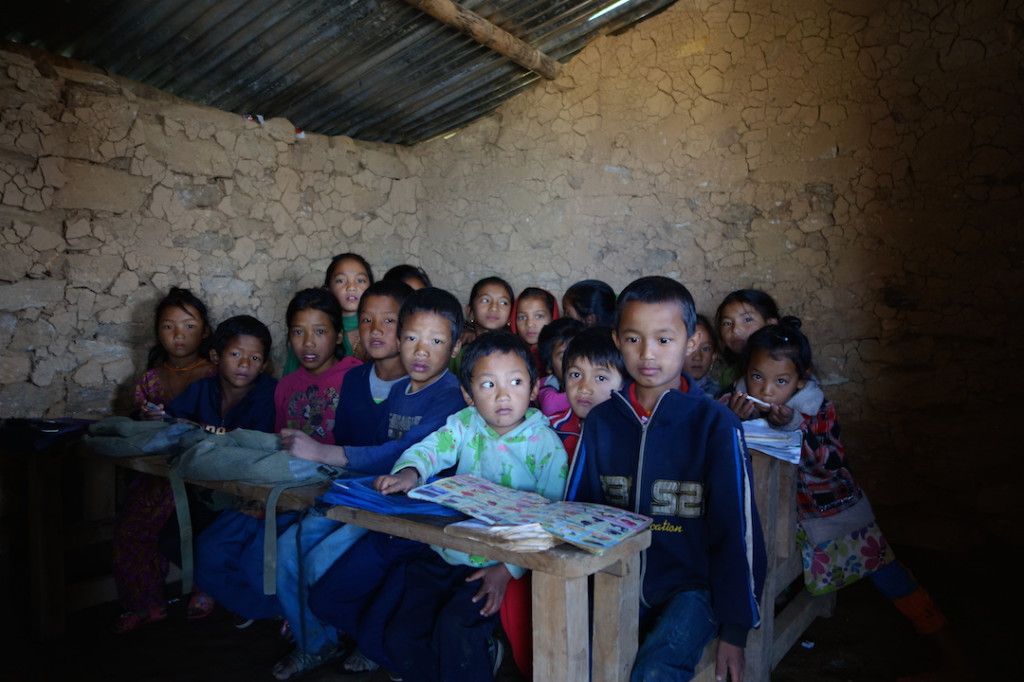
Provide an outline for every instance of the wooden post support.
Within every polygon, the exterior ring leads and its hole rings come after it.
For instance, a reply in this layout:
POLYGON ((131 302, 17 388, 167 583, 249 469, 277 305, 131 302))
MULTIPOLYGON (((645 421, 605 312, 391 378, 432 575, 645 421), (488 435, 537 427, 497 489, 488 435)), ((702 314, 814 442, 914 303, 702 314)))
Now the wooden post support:
POLYGON ((482 45, 551 80, 555 79, 559 75, 561 66, 558 62, 475 13, 449 0, 404 0, 409 4, 450 26, 469 36, 482 45))
POLYGON ((52 637, 63 633, 65 626, 65 574, 63 500, 60 490, 62 459, 65 448, 61 447, 54 451, 30 452, 28 459, 28 500, 30 583, 32 611, 31 617, 32 631, 40 638, 52 637), (54 485, 57 491, 54 495, 54 485))
POLYGON ((605 570, 594 574, 593 639, 594 650, 604 652, 600 658, 594 657, 592 672, 592 682, 628 682, 638 647, 638 624, 640 597, 640 554, 633 554, 605 570))
POLYGON ((532 576, 533 640, 534 660, 534 680, 560 680, 584 682, 589 679, 590 651, 589 652, 587 577, 566 578, 535 571, 532 576))

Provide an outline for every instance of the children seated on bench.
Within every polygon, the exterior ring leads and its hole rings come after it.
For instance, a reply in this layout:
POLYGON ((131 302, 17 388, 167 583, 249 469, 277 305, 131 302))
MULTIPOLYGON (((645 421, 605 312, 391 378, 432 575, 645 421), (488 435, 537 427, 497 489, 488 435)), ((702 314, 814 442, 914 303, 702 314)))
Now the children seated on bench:
MULTIPOLYGON (((549 417, 551 425, 561 439, 571 464, 585 419, 593 408, 609 399, 613 390, 620 390, 628 376, 621 355, 613 340, 610 327, 589 327, 580 332, 569 342, 564 354, 561 376, 570 407, 549 417)), ((532 678, 532 636, 531 577, 527 575, 509 582, 500 615, 503 629, 509 641, 516 664, 522 675, 532 678)))
MULTIPOLYGON (((363 363, 351 357, 337 358, 334 352, 342 334, 342 310, 336 298, 325 289, 305 289, 293 296, 286 311, 289 344, 299 362, 299 367, 279 381, 273 395, 274 419, 273 432, 288 426, 305 430, 312 438, 333 443, 333 429, 340 387, 346 372, 363 363)), ((248 504, 230 513, 223 513, 214 524, 197 537, 195 573, 198 585, 209 584, 209 593, 244 621, 278 616, 280 612, 276 596, 263 594, 264 506, 257 504, 248 504)), ((291 512, 276 516, 276 528, 279 533, 296 521, 297 513, 291 512)))
MULTIPOLYGON (((552 500, 562 499, 566 469, 566 455, 560 441, 540 412, 529 406, 537 391, 537 379, 529 348, 511 333, 501 331, 484 333, 468 347, 463 357, 461 381, 464 395, 470 406, 451 416, 444 427, 404 453, 395 464, 392 475, 379 477, 374 486, 384 494, 406 492, 426 479, 454 466, 459 474, 471 473, 512 488, 536 492, 552 500)), ((392 568, 386 582, 402 585, 401 596, 382 634, 390 665, 405 681, 484 682, 491 680, 501 658, 489 641, 508 581, 514 575, 522 575, 522 569, 439 547, 421 549, 413 558, 392 568)), ((366 633, 357 630, 357 640, 366 633)))
MULTIPOLYGON (((218 326, 214 334, 210 358, 218 365, 219 375, 195 383, 167 407, 168 415, 196 422, 213 433, 224 433, 239 428, 272 433, 275 419, 273 397, 278 381, 263 371, 270 358, 272 340, 268 327, 253 316, 243 315, 230 318, 218 326)), ((243 618, 267 617, 276 614, 272 604, 254 602, 248 599, 248 592, 236 590, 235 574, 251 562, 262 566, 262 507, 237 498, 234 508, 225 510, 197 536, 195 558, 196 585, 201 586, 212 597, 202 604, 208 612, 213 609, 213 599, 243 618)), ((287 524, 287 517, 283 514, 280 523, 287 524)))
MULTIPOLYGON (((368 288, 360 303, 360 338, 374 362, 354 370, 344 379, 335 433, 337 446, 318 444, 300 431, 284 430, 281 443, 297 457, 344 467, 363 474, 387 473, 400 453, 443 425, 448 416, 465 406, 456 378, 447 371, 448 364, 459 348, 459 334, 462 324, 461 308, 452 294, 432 287, 412 292, 402 283, 383 281, 368 288), (400 371, 402 376, 392 384, 385 402, 377 406, 373 392, 374 378, 381 379, 372 368, 378 364, 392 377, 400 371)), ((313 669, 342 652, 335 629, 316 617, 307 598, 309 587, 365 533, 365 529, 326 519, 314 508, 282 536, 279 543, 278 600, 295 636, 296 648, 273 667, 273 676, 284 681, 313 669)))

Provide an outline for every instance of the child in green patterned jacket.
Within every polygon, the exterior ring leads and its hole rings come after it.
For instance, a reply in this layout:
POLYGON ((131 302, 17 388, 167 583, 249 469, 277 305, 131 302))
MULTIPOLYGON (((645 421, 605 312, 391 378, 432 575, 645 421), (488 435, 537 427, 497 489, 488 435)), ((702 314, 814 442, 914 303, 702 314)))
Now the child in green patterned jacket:
MULTIPOLYGON (((474 474, 510 488, 536 492, 554 501, 562 500, 567 471, 567 456, 559 438, 541 412, 529 406, 537 391, 537 378, 529 348, 512 333, 497 331, 484 334, 469 345, 463 358, 460 380, 469 407, 450 416, 445 426, 399 456, 391 475, 379 477, 374 485, 382 493, 406 492, 428 478, 454 466, 457 474, 474 474)), ((440 547, 430 547, 405 564, 405 589, 398 607, 385 629, 385 646, 392 667, 405 681, 485 682, 492 679, 496 663, 493 648, 487 647, 509 578, 521 576, 524 570, 440 547)))

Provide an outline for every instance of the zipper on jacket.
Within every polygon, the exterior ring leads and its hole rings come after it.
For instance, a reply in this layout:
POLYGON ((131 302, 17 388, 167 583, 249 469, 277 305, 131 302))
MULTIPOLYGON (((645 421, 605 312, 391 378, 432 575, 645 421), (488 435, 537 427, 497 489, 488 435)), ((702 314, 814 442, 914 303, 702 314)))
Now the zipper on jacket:
MULTIPOLYGON (((646 444, 647 428, 652 421, 657 410, 668 391, 664 392, 659 398, 652 410, 650 415, 645 422, 637 413, 629 399, 621 391, 613 394, 623 400, 629 412, 638 423, 641 430, 641 434, 636 472, 636 481, 634 485, 634 512, 640 513, 640 505, 642 474, 646 444)), ((651 608, 644 593, 644 587, 647 565, 647 548, 640 553, 640 601, 647 608, 651 608)))

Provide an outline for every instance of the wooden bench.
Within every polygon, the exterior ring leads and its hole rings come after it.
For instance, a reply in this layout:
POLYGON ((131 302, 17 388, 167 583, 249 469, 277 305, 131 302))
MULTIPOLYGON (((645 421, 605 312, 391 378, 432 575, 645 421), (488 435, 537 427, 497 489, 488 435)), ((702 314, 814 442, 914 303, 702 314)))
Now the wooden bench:
MULTIPOLYGON (((796 543, 796 466, 756 451, 751 451, 754 475, 755 497, 765 539, 767 554, 767 573, 761 603, 762 626, 749 634, 746 650, 745 682, 769 682, 772 671, 815 618, 831 616, 834 610, 835 594, 816 597, 802 589, 775 615, 776 597, 802 575, 802 562, 796 543)), ((696 671, 695 682, 714 682, 716 643, 712 642, 706 649, 696 671)))

